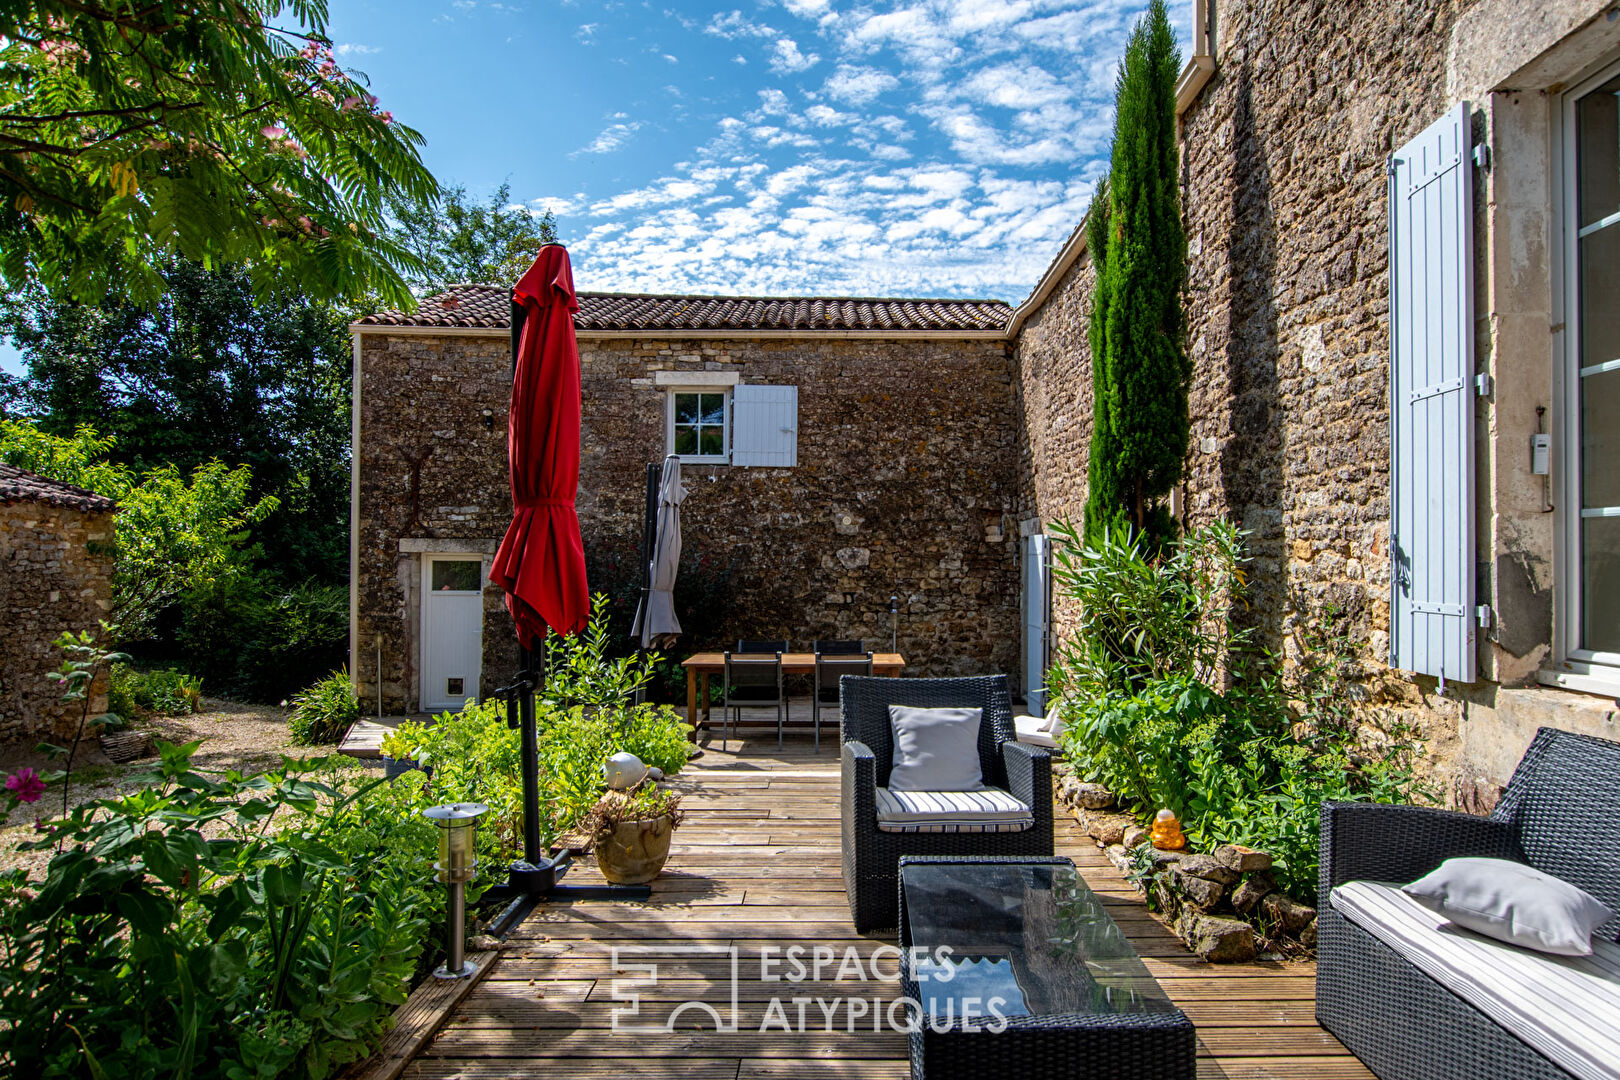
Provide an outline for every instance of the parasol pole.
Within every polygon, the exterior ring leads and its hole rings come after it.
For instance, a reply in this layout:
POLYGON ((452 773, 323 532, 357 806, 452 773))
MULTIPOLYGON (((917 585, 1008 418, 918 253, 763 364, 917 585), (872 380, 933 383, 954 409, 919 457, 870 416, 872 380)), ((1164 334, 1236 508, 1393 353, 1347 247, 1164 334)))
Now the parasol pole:
MULTIPOLYGON (((542 639, 537 663, 535 652, 525 645, 520 645, 518 674, 515 684, 519 705, 520 756, 523 796, 523 828, 524 862, 538 866, 542 857, 540 838, 537 722, 535 714, 535 694, 544 677, 545 643, 542 639)), ((526 320, 526 309, 514 300, 511 304, 511 350, 513 377, 515 377, 523 327, 526 320)))
MULTIPOLYGON (((507 883, 490 886, 483 894, 484 901, 507 901, 507 907, 489 925, 496 936, 506 936, 539 902, 590 899, 633 901, 650 898, 650 886, 592 885, 566 885, 559 882, 571 866, 571 855, 566 851, 554 859, 542 852, 540 840, 538 743, 535 694, 544 686, 546 666, 546 639, 540 640, 538 650, 519 644, 519 669, 512 683, 494 692, 507 698, 507 725, 520 729, 520 762, 523 792, 523 860, 509 866, 507 883)), ((514 300, 511 321, 511 345, 514 380, 526 310, 514 300)))

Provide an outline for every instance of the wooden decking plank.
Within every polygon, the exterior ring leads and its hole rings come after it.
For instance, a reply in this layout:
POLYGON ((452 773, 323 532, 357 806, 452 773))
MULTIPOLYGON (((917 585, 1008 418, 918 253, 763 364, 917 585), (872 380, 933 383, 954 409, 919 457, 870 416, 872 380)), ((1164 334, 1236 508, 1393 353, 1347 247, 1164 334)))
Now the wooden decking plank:
MULTIPOLYGON (((841 1009, 830 1033, 814 1004, 807 1005, 806 1032, 758 1031, 769 1001, 836 996, 891 1002, 899 989, 891 980, 837 981, 835 966, 818 982, 760 982, 759 950, 796 944, 882 956, 881 969, 891 969, 892 933, 854 934, 842 885, 836 739, 829 739, 818 756, 806 743, 776 752, 773 732, 720 745, 717 739, 679 778, 689 812, 652 899, 642 903, 580 902, 544 907, 512 936, 495 971, 458 1006, 454 1018, 403 1074, 413 1080, 477 1080, 549 1074, 620 1080, 902 1080, 908 1074, 904 1034, 871 1031, 869 1013, 852 1034, 841 1009), (739 949, 738 1032, 715 1032, 686 1013, 674 1033, 614 1034, 615 982, 641 994, 643 1014, 657 1021, 679 1002, 695 1001, 730 1007, 731 947, 739 949), (658 966, 657 985, 637 987, 638 974, 621 966, 648 962, 658 966), (712 954, 679 952, 693 947, 716 949, 712 954)), ((1314 965, 1270 960, 1214 967, 1190 955, 1071 817, 1059 815, 1055 850, 1071 858, 1167 993, 1199 1028, 1199 1080, 1371 1080, 1370 1074, 1314 1021, 1314 965)), ((583 883, 601 880, 587 859, 568 878, 583 883)))

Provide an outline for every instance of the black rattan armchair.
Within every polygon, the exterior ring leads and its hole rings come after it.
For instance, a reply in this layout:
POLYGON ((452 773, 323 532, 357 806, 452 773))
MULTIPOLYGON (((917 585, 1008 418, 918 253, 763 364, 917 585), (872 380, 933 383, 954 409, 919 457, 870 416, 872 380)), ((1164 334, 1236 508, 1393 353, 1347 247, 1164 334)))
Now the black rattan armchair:
MULTIPOLYGON (((1536 735, 1490 817, 1416 807, 1342 803, 1324 804, 1322 810, 1316 1018, 1383 1080, 1472 1080, 1488 1077, 1570 1080, 1567 1073, 1335 910, 1328 895, 1335 886, 1354 880, 1411 882, 1453 857, 1494 857, 1524 862, 1586 890, 1616 912, 1620 909, 1620 744, 1545 727, 1536 735)), ((1619 917, 1595 932, 1616 941, 1620 926, 1619 917)))
POLYGON ((1053 855, 1053 810, 1049 756, 1045 750, 1016 742, 1006 676, 964 678, 918 679, 843 677, 841 681, 841 813, 843 878, 855 928, 861 932, 898 925, 898 864, 902 855, 1053 855), (1004 790, 1033 809, 1034 826, 1019 832, 888 832, 877 829, 876 788, 886 787, 892 764, 892 734, 888 710, 890 704, 929 708, 959 707, 982 708, 978 747, 984 784, 1004 790))

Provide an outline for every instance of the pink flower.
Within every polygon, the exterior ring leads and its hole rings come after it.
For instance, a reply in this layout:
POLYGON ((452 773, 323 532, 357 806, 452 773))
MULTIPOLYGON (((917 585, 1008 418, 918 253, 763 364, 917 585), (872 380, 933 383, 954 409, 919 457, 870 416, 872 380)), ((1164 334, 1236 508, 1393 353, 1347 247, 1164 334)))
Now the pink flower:
POLYGON ((299 226, 306 234, 311 232, 313 224, 310 218, 306 216, 300 216, 297 220, 299 226))
POLYGON ((362 96, 367 105, 374 107, 378 102, 378 98, 374 95, 368 93, 362 96))
POLYGON ((38 801, 45 791, 45 785, 32 767, 25 767, 6 779, 4 786, 22 803, 32 803, 38 801))
POLYGON ((352 110, 360 105, 361 101, 360 97, 356 96, 347 96, 342 99, 341 107, 342 111, 348 111, 352 110))
POLYGON ((384 110, 380 115, 380 117, 385 124, 391 124, 393 121, 393 115, 391 111, 384 110))
POLYGON ((286 130, 279 126, 272 125, 261 128, 261 135, 268 139, 275 140, 283 138, 286 134, 286 130))

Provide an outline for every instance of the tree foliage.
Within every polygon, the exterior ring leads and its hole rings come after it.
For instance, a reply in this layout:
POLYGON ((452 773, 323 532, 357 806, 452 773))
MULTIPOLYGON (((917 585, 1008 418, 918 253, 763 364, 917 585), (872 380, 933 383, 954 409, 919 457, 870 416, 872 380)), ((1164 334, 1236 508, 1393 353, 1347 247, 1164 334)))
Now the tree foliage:
POLYGON ((171 464, 184 476, 213 460, 251 467, 251 498, 276 497, 277 508, 255 526, 254 537, 268 564, 290 580, 345 581, 347 562, 350 349, 343 312, 287 288, 255 300, 242 268, 209 269, 177 259, 160 267, 167 291, 152 308, 110 300, 98 305, 74 304, 37 289, 0 305, 0 330, 10 335, 27 360, 28 378, 16 384, 6 411, 36 419, 40 431, 69 439, 84 424, 111 438, 105 460, 141 471, 171 464))
POLYGON ((510 185, 504 182, 484 204, 469 199, 464 185, 447 186, 430 201, 397 196, 391 200, 390 213, 394 221, 392 238, 413 256, 420 269, 410 278, 417 296, 431 296, 456 283, 514 284, 530 266, 542 245, 558 242, 554 216, 549 210, 537 218, 527 210, 511 203, 510 185))
POLYGON ((1116 87, 1116 112, 1109 178, 1099 189, 1087 226, 1088 246, 1097 269, 1090 334, 1093 366, 1094 422, 1090 449, 1088 498, 1085 509, 1085 536, 1094 544, 1107 532, 1139 534, 1155 548, 1176 534, 1165 500, 1181 476, 1190 431, 1188 397, 1191 368, 1185 349, 1181 293, 1186 277, 1186 241, 1179 210, 1175 96, 1180 57, 1162 0, 1155 0, 1130 36, 1116 87))
POLYGON ((404 276, 416 271, 415 259, 386 230, 386 194, 429 200, 437 185, 419 158, 421 136, 379 108, 363 74, 339 67, 326 36, 327 0, 22 0, 0 7, 0 273, 12 291, 34 284, 88 303, 112 294, 149 305, 165 290, 164 257, 178 256, 210 266, 241 264, 259 294, 289 279, 317 298, 379 295, 392 304, 412 302, 404 276))
POLYGON ((119 640, 137 639, 150 630, 158 616, 187 591, 219 586, 242 577, 250 565, 247 530, 276 507, 274 496, 250 499, 250 470, 213 461, 198 466, 188 479, 172 464, 140 472, 108 458, 116 442, 84 426, 67 439, 49 435, 28 422, 0 421, 0 461, 87 489, 115 500, 113 601, 108 620, 119 640))

